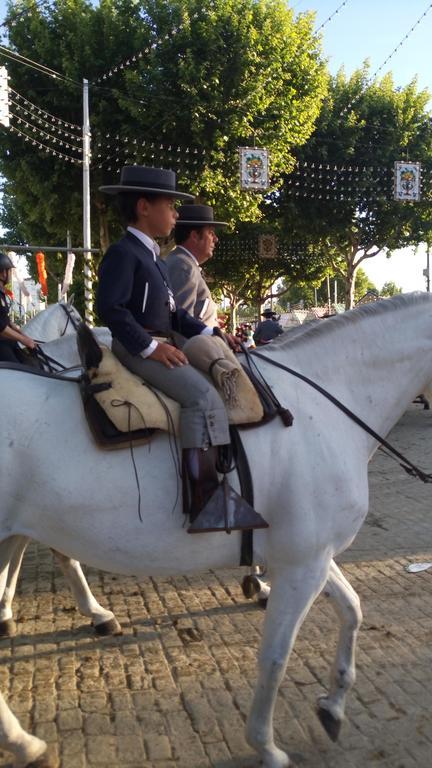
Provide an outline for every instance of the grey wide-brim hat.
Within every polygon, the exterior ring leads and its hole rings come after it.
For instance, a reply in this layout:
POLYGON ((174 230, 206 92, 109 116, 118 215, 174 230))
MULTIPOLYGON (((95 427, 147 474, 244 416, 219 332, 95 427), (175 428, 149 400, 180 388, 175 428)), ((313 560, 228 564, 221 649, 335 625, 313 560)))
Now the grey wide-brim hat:
POLYGON ((177 209, 178 217, 176 223, 176 227, 182 226, 228 226, 228 222, 215 221, 213 209, 211 206, 198 204, 186 204, 177 209))
POLYGON ((99 187, 100 191, 110 194, 118 194, 124 192, 138 192, 159 194, 185 200, 193 200, 194 196, 190 194, 178 191, 176 187, 176 175, 174 171, 165 169, 141 166, 136 165, 134 166, 124 166, 121 171, 120 180, 118 184, 99 187))

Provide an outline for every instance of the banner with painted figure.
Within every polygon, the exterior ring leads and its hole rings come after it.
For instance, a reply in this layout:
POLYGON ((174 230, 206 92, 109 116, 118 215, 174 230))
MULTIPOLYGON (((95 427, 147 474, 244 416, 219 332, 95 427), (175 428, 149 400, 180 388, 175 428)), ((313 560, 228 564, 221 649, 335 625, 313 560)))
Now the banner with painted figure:
POLYGON ((260 191, 269 189, 269 161, 268 150, 254 147, 239 147, 240 171, 240 186, 242 190, 249 191, 260 191))
POLYGON ((412 162, 396 161, 394 165, 394 199, 401 201, 419 201, 421 197, 421 164, 417 162, 412 162))

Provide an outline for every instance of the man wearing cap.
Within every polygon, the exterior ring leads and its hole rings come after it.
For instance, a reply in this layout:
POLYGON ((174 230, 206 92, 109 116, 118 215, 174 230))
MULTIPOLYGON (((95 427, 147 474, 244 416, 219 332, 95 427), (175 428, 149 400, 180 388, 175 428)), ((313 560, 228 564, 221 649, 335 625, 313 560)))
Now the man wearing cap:
POLYGON ((208 286, 202 274, 201 266, 211 258, 218 240, 215 228, 227 226, 226 222, 215 221, 212 207, 205 205, 195 205, 187 204, 181 206, 178 211, 178 217, 174 232, 176 247, 167 257, 166 262, 170 283, 173 289, 177 305, 183 307, 193 316, 212 328, 217 326, 217 309, 208 286))
MULTIPOLYGON (((194 529, 193 522, 189 531, 224 530, 223 521, 217 520, 220 510, 214 498, 219 486, 216 464, 215 447, 230 443, 226 410, 218 393, 202 374, 191 366, 182 351, 169 342, 173 331, 187 338, 200 334, 212 334, 213 330, 181 308, 177 308, 164 262, 160 258, 156 238, 169 236, 176 222, 175 199, 192 199, 191 195, 177 191, 175 173, 169 170, 126 165, 122 170, 119 184, 101 187, 101 191, 117 195, 118 206, 127 229, 125 235, 108 249, 100 265, 97 307, 102 320, 111 330, 113 337, 112 351, 128 369, 181 404, 180 434, 190 481, 192 522, 199 516, 199 527, 194 529)), ((257 514, 241 498, 242 512, 257 514)), ((238 515, 238 528, 251 527, 248 519, 244 524, 238 515)))
POLYGON ((264 320, 258 323, 253 336, 254 340, 257 345, 261 345, 269 343, 272 340, 283 333, 283 329, 278 321, 278 317, 275 312, 270 309, 265 309, 262 313, 264 320))

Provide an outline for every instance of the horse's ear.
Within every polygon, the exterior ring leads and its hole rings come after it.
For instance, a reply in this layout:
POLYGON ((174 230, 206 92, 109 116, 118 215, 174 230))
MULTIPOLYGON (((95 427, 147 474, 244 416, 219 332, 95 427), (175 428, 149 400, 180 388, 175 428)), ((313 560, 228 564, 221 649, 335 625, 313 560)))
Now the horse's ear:
POLYGON ((68 302, 67 302, 70 306, 74 306, 74 302, 75 294, 73 294, 69 297, 68 298, 68 302))
POLYGON ((89 327, 84 322, 80 322, 77 331, 77 345, 82 365, 86 370, 98 367, 102 359, 102 351, 94 335, 89 327))

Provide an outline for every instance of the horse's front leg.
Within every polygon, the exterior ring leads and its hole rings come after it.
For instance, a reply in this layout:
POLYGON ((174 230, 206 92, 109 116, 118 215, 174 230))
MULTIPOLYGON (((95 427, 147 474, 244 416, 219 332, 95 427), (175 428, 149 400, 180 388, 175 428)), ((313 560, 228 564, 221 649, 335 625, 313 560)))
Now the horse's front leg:
POLYGON ((121 634, 121 629, 120 625, 112 612, 102 607, 97 601, 90 589, 79 562, 71 559, 55 550, 52 551, 62 571, 74 597, 77 601, 80 612, 91 619, 94 625, 97 634, 103 636, 117 634, 121 634))
POLYGON ((288 755, 274 744, 273 715, 277 692, 284 675, 288 659, 300 627, 314 600, 326 582, 329 564, 323 561, 308 565, 278 569, 272 573, 272 587, 268 603, 264 625, 264 633, 258 661, 259 673, 258 681, 247 725, 246 736, 248 742, 258 753, 265 768, 286 768, 290 763, 288 755))
POLYGON ((357 636, 362 620, 362 615, 359 597, 333 560, 332 560, 328 580, 322 593, 331 599, 333 603, 341 624, 338 646, 334 665, 332 669, 330 690, 328 695, 322 696, 318 701, 318 716, 329 737, 335 742, 338 738, 344 715, 347 694, 355 682, 355 653, 357 636))
POLYGON ((30 539, 26 537, 17 535, 9 538, 2 543, 1 552, 2 585, 0 591, 0 637, 14 636, 16 633, 16 625, 13 618, 12 605, 23 556, 30 539))
POLYGON ((44 758, 47 748, 46 743, 38 738, 30 735, 21 727, 18 720, 13 714, 4 700, 3 696, 0 693, 0 748, 12 753, 15 758, 14 768, 24 768, 31 765, 34 768, 44 768, 49 765, 44 758))

